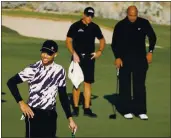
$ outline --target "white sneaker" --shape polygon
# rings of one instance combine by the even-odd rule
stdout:
[[[140,114],[139,117],[141,120],[148,120],[148,116],[145,114]]]
[[[130,113],[126,114],[123,116],[127,119],[132,119],[133,117],[134,116]]]

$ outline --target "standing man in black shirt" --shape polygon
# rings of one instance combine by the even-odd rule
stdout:
[[[90,106],[91,86],[91,84],[94,83],[94,77],[95,59],[101,56],[103,50],[105,45],[105,40],[101,31],[98,25],[92,22],[94,15],[95,10],[91,7],[87,7],[84,11],[83,18],[80,20],[76,22],[71,25],[67,34],[66,43],[67,46],[69,50],[72,55],[72,58],[74,62],[79,62],[80,66],[82,69],[84,76],[84,97],[85,101],[84,106],[84,115],[86,116],[93,117],[97,117],[97,115],[91,111]],[[79,113],[79,109],[78,105],[80,93],[80,89],[77,89],[73,88],[73,94],[74,108],[73,115],[78,117]],[[100,42],[100,46],[98,51],[95,52],[95,40],[96,36],[98,38]]]
[[[72,131],[76,131],[77,127],[72,118],[66,90],[66,74],[64,68],[60,65],[59,65],[54,62],[54,58],[56,57],[58,49],[58,45],[53,40],[48,40],[43,43],[41,50],[41,59],[35,63],[27,67],[23,70],[15,75],[11,78],[9,80],[7,84],[11,92],[19,106],[25,117],[26,129],[26,137],[32,138],[39,137],[55,138],[56,134],[57,127],[56,122],[57,122],[56,103],[56,97],[59,93],[59,98],[62,106],[65,112],[67,118],[69,122],[69,126]],[[29,96],[27,104],[24,102],[16,85],[27,81],[29,85]]]
[[[132,113],[136,114],[135,115],[140,117],[140,119],[148,119],[146,105],[146,89],[145,85],[146,75],[148,68],[148,64],[152,63],[152,58],[153,52],[156,42],[156,36],[154,31],[148,20],[138,17],[138,11],[136,7],[134,6],[130,6],[127,10],[127,17],[116,24],[113,35],[112,44],[112,48],[115,58],[115,63],[116,67],[120,69],[119,78],[119,87],[120,103],[118,107],[120,107],[121,111],[124,115],[124,117],[128,119],[132,119],[133,117]],[[147,54],[146,52],[146,47],[145,40],[146,36],[148,36],[149,42],[149,49]],[[131,97],[131,75],[132,73],[133,87],[133,97]]]

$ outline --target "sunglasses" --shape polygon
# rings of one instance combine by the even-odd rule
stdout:
[[[94,18],[94,15],[89,15],[85,14],[87,18],[88,17]]]

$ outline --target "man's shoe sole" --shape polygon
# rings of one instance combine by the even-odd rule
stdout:
[[[92,116],[85,114],[83,115],[86,116],[93,118],[97,118],[97,116]]]
[[[147,121],[148,119],[149,118],[145,119],[141,119],[139,116],[140,121],[141,120]]]
[[[128,120],[132,120],[134,118],[127,118],[123,117]]]
[[[76,114],[72,113],[72,115],[71,113],[72,117],[78,117],[79,115],[80,114]]]

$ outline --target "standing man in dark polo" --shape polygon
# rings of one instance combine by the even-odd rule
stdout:
[[[48,40],[43,43],[41,50],[41,59],[35,63],[30,65],[20,72],[15,75],[11,78],[9,80],[7,84],[10,90],[16,101],[19,105],[21,110],[25,116],[26,128],[26,137],[33,138],[38,138],[43,137],[50,138],[55,137],[57,128],[56,121],[57,123],[56,102],[56,97],[59,93],[59,98],[62,106],[65,112],[67,118],[69,122],[69,126],[72,131],[76,131],[77,127],[72,118],[66,90],[66,74],[64,68],[60,65],[59,65],[54,62],[54,58],[57,56],[58,46],[53,40]],[[29,96],[27,104],[24,102],[16,85],[27,81],[29,85]]]
[[[122,111],[121,111],[124,115],[124,117],[128,119],[132,119],[133,117],[132,113],[140,117],[140,119],[148,120],[146,105],[146,89],[145,85],[146,75],[148,68],[148,64],[152,63],[152,58],[153,52],[156,42],[156,36],[154,31],[148,20],[138,17],[138,11],[136,7],[134,6],[130,6],[127,10],[127,17],[121,21],[116,24],[113,35],[112,44],[112,49],[115,56],[115,63],[116,67],[120,69],[119,78],[119,88],[120,102],[119,106]],[[147,54],[146,52],[146,48],[145,39],[147,35],[149,42],[149,48]],[[131,97],[131,78],[132,76],[133,86],[133,97]]]
[[[94,75],[95,63],[95,59],[101,56],[103,50],[105,45],[105,40],[101,31],[98,25],[92,22],[93,17],[95,12],[93,8],[91,7],[86,7],[84,11],[83,18],[80,20],[76,22],[71,25],[67,34],[66,43],[67,46],[69,50],[72,55],[72,58],[74,62],[79,62],[80,65],[82,69],[84,76],[84,97],[85,101],[84,106],[84,115],[86,116],[93,117],[97,117],[97,115],[91,111],[90,106],[91,88],[91,84],[94,83]],[[79,114],[79,109],[78,105],[80,93],[80,89],[77,89],[73,88],[73,95],[74,107],[73,116],[78,116]],[[98,38],[100,42],[100,46],[98,50],[95,52],[95,40],[96,36]]]

